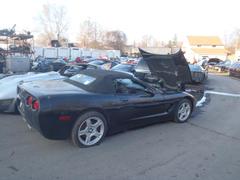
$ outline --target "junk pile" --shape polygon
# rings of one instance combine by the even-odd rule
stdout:
[[[33,43],[33,36],[29,31],[22,33],[16,33],[15,29],[16,25],[15,25],[10,29],[4,29],[0,30],[0,73],[8,73],[10,72],[15,73],[26,72],[30,70],[31,58],[33,55],[32,45]]]

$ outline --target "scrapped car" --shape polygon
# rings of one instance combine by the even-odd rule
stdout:
[[[113,61],[102,59],[98,59],[94,60],[87,64],[93,65],[100,69],[108,70],[117,65],[118,64],[120,63],[117,61]]]
[[[63,68],[58,71],[62,76],[66,76],[69,77],[73,76],[77,74],[81,71],[85,69],[95,69],[98,67],[94,66],[93,66],[89,64],[70,64],[72,65],[67,65],[63,67]]]
[[[145,123],[150,123],[172,117],[177,122],[185,122],[189,118],[195,104],[195,98],[189,94],[182,92],[164,92],[138,80],[132,76],[125,73],[101,70],[85,70],[68,79],[42,82],[34,82],[24,83],[18,87],[18,92],[20,99],[18,103],[20,112],[29,125],[37,129],[45,137],[49,139],[65,139],[71,136],[74,143],[81,147],[88,147],[100,143],[106,134],[120,130],[130,124],[135,125]]]
[[[66,63],[64,59],[58,58],[48,58],[38,57],[33,63],[32,70],[38,72],[42,72],[57,71],[59,70],[66,65]]]
[[[191,70],[192,81],[196,83],[203,83],[208,77],[208,72],[199,65],[195,64],[189,64],[190,72]]]
[[[235,62],[229,69],[229,76],[237,77],[240,78],[240,62]]]
[[[75,60],[69,61],[69,64],[83,64],[88,63],[94,60],[95,60],[97,59],[90,57],[92,56],[89,56],[85,57],[76,57]]]
[[[215,65],[214,69],[215,69],[220,72],[224,72],[228,71],[230,67],[233,63],[232,61],[228,60],[221,62],[216,65]]]
[[[24,82],[36,80],[40,81],[41,80],[46,80],[57,79],[66,78],[57,73],[58,72],[39,73],[35,73],[31,72],[29,73],[28,73],[20,75],[14,75],[6,77],[0,80],[0,112],[16,112],[17,110],[16,106],[17,92],[17,85]]]
[[[180,90],[167,90],[155,87],[129,74],[115,71],[109,71],[98,69],[90,69],[82,71],[78,74],[68,79],[61,80],[45,81],[38,82],[36,81],[25,83],[18,86],[18,94],[19,98],[17,102],[19,110],[22,116],[30,126],[38,130],[45,138],[52,139],[64,139],[71,137],[73,143],[80,147],[89,147],[100,143],[106,135],[118,132],[132,127],[141,126],[154,123],[165,120],[171,119],[180,123],[186,122],[189,118],[195,106],[196,101],[193,96]],[[154,54],[152,57],[143,56],[150,67],[151,73],[157,76],[162,75],[162,73],[158,74],[156,66],[159,66],[159,63],[154,61],[166,61],[166,57],[158,60],[159,56]],[[167,61],[171,60],[174,56],[170,56]],[[182,61],[178,64],[184,64]],[[154,65],[155,69],[150,65]]]
[[[207,65],[209,69],[215,69],[215,67],[219,64],[223,62],[223,61],[217,58],[212,58],[208,60],[208,64]]]

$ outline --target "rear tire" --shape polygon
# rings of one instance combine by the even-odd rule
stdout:
[[[187,121],[191,115],[193,107],[192,108],[192,104],[191,101],[187,99],[184,99],[180,101],[176,107],[174,117],[174,121],[178,123],[182,123],[187,122]]]
[[[81,115],[76,121],[72,129],[71,135],[72,141],[76,146],[81,147],[85,147],[83,148],[89,147],[100,144],[104,138],[106,134],[108,129],[106,120],[104,116],[100,113],[95,111],[90,111]]]

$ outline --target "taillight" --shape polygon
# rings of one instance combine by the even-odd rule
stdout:
[[[31,106],[32,104],[32,100],[33,100],[32,96],[28,96],[26,102],[27,105]]]
[[[40,101],[37,100],[33,101],[32,105],[32,109],[37,110],[39,110],[40,104],[39,106],[39,102]]]

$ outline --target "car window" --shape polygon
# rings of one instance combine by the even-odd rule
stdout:
[[[145,87],[142,85],[130,79],[117,79],[113,82],[115,83],[116,93],[125,94],[133,94],[144,93]]]
[[[120,64],[115,66],[111,69],[113,70],[118,71],[130,72],[132,68],[132,65],[128,64]]]
[[[145,71],[149,72],[150,71],[148,66],[144,59],[141,59],[137,65],[136,64],[135,70],[138,71],[144,71],[147,72]]]
[[[96,79],[96,78],[83,74],[78,74],[74,76],[69,79],[79,83],[83,85],[88,85],[95,81]]]

